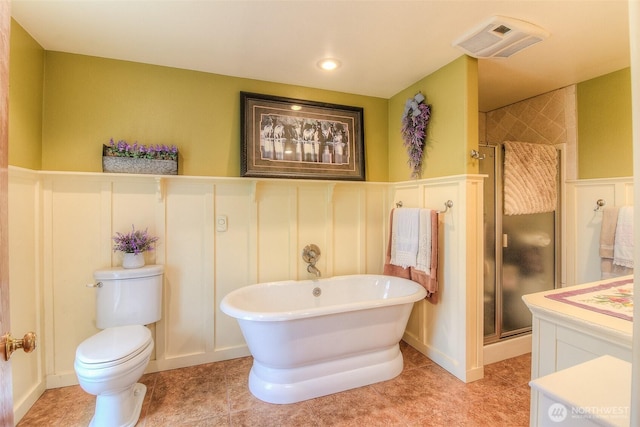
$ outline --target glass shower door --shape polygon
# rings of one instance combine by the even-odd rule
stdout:
[[[479,162],[479,173],[487,176],[484,183],[483,206],[483,218],[485,243],[484,248],[484,290],[483,294],[484,302],[484,337],[488,340],[496,339],[497,329],[497,307],[498,301],[497,289],[498,285],[497,280],[497,270],[498,260],[501,256],[501,252],[498,252],[496,246],[496,190],[496,175],[495,146],[480,146],[479,151],[482,159]]]
[[[486,175],[484,189],[484,229],[485,243],[484,266],[484,343],[490,343],[531,331],[531,314],[522,300],[522,295],[553,289],[558,276],[558,228],[559,215],[555,212],[526,215],[502,215],[502,150],[500,146],[480,146],[479,173]]]
[[[531,314],[522,300],[522,295],[554,289],[556,276],[555,229],[555,212],[537,214],[502,216],[502,260],[501,337],[522,332],[531,328]]]

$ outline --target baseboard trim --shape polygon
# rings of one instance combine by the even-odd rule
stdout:
[[[531,352],[532,344],[531,334],[527,334],[525,335],[490,344],[484,346],[483,351],[483,360],[485,366],[494,363],[507,359],[519,356]]]

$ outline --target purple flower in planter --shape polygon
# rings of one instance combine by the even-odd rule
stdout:
[[[177,160],[178,156],[178,149],[175,145],[169,146],[162,144],[149,145],[148,147],[135,141],[133,145],[128,144],[125,140],[121,140],[115,143],[112,137],[106,147],[105,152],[105,156],[114,156],[140,158],[150,159]]]
[[[113,250],[128,253],[140,254],[146,251],[150,251],[155,249],[154,243],[158,241],[158,237],[150,236],[147,228],[144,231],[136,230],[132,224],[132,230],[130,233],[124,234],[118,232],[111,238],[114,242]]]

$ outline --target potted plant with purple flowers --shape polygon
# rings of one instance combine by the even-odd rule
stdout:
[[[123,268],[138,268],[144,266],[145,262],[144,257],[144,252],[154,250],[158,237],[150,236],[147,228],[144,231],[138,230],[132,225],[131,232],[125,234],[117,232],[112,238],[114,244],[113,248],[114,252],[120,251],[124,253],[122,264]]]
[[[103,145],[103,172],[131,173],[154,174],[163,174],[178,175],[178,148],[174,145],[168,146],[163,144],[149,145],[139,144],[137,141],[131,144],[124,140],[120,140],[116,143],[112,137],[108,144]]]

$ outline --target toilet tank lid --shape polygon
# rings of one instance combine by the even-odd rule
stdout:
[[[131,268],[127,269],[118,267],[108,269],[98,270],[94,272],[94,278],[97,280],[112,280],[127,279],[148,277],[160,275],[163,273],[163,265],[148,265],[138,268]]]

